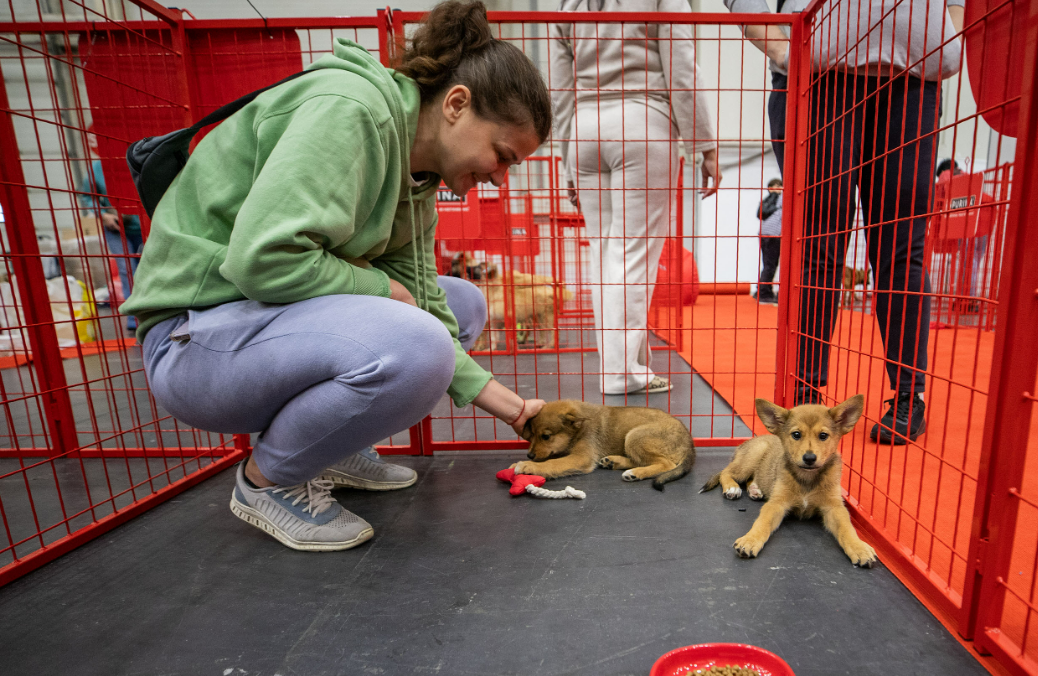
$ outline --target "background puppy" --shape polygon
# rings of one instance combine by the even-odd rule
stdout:
[[[589,473],[597,467],[624,471],[622,480],[633,481],[654,478],[653,487],[662,491],[665,483],[679,479],[689,473],[695,459],[695,449],[689,432],[680,421],[659,409],[634,407],[612,407],[571,400],[562,400],[546,404],[537,415],[526,423],[522,436],[531,442],[527,460],[512,465],[517,474],[534,474],[550,478]]]
[[[763,399],[755,400],[758,417],[772,434],[754,438],[738,446],[730,464],[706,483],[700,492],[708,491],[721,484],[727,499],[737,499],[743,494],[739,484],[747,482],[750,499],[767,501],[749,532],[733,543],[737,553],[744,558],[755,558],[789,512],[806,519],[820,513],[827,530],[835,536],[842,549],[854,564],[870,568],[878,561],[874,549],[858,537],[843,501],[840,484],[842,461],[838,447],[840,438],[852,429],[862,414],[864,397],[859,394],[831,409],[818,405],[803,405],[787,410]]]
[[[504,330],[508,328],[506,324],[506,305],[511,306],[511,315],[515,322],[527,329],[534,327],[541,329],[533,332],[535,344],[539,347],[555,347],[555,328],[556,292],[560,301],[565,302],[574,298],[573,293],[550,277],[509,271],[498,277],[491,268],[485,280],[476,282],[488,301],[488,325],[473,349],[495,348],[504,343]]]

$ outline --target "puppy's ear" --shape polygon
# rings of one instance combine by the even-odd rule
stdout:
[[[581,429],[585,419],[578,417],[575,413],[567,412],[562,417],[563,421],[566,426],[571,427],[578,430]]]
[[[864,402],[864,395],[858,394],[835,407],[831,408],[828,413],[832,419],[840,429],[842,435],[850,432],[858,421],[863,412]]]
[[[528,419],[524,425],[521,433],[521,437],[525,440],[530,441],[533,435],[532,424],[532,419]]]
[[[758,416],[768,431],[777,435],[789,418],[790,411],[762,398],[755,399],[755,406]]]

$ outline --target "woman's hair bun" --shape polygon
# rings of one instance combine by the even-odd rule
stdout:
[[[506,41],[495,38],[488,22],[486,8],[482,2],[462,2],[458,0],[447,0],[438,4],[431,10],[415,33],[396,70],[413,79],[420,89],[423,102],[433,99],[446,89],[457,84],[465,85],[471,92],[474,111],[481,116],[518,125],[531,124],[543,143],[551,129],[551,102],[544,80],[534,64],[518,48]]]

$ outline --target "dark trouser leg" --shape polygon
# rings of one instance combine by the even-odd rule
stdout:
[[[866,220],[870,262],[873,268],[877,295],[876,313],[886,349],[887,369],[892,389],[898,392],[924,392],[932,288],[923,266],[927,215],[930,210],[935,141],[932,135],[935,128],[939,93],[937,82],[925,82],[914,77],[903,76],[895,79],[867,78],[875,113],[871,116],[875,133],[873,143],[864,143],[860,183]]]
[[[860,150],[862,97],[856,86],[856,76],[830,71],[820,78],[811,93],[811,133],[808,139],[808,161],[800,303],[800,329],[797,357],[798,390],[805,391],[827,385],[830,340],[839,300],[847,238],[854,214],[856,178]]]
[[[772,283],[779,264],[781,238],[772,236],[760,236],[760,242],[762,265],[762,270],[759,278],[758,291],[758,297],[764,298],[776,296]]]
[[[772,86],[773,90],[770,94],[768,100],[768,113],[771,132],[773,150],[778,164],[780,176],[784,173],[784,144],[786,121],[787,76],[779,73],[772,72]]]

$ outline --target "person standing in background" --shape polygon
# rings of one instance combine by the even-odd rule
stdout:
[[[132,215],[121,215],[112,206],[107,196],[107,191],[98,149],[98,140],[90,125],[87,130],[87,144],[92,160],[90,169],[81,181],[79,187],[79,203],[98,219],[103,232],[109,255],[115,258],[121,287],[122,299],[128,298],[131,294],[132,278],[136,271],[143,243],[139,217]],[[134,332],[137,327],[136,317],[128,316],[126,326],[127,332]],[[113,308],[118,304],[112,302]]]
[[[768,113],[771,136],[771,142],[780,176],[784,176],[784,146],[786,119],[786,109],[788,78],[784,63],[777,63],[769,58],[769,67],[771,72],[772,90],[769,95],[768,102]],[[776,9],[776,13],[782,13],[786,0],[778,0]],[[783,26],[778,28],[788,37],[788,28]]]
[[[926,431],[924,399],[930,316],[930,283],[924,267],[925,239],[932,192],[941,81],[960,71],[961,47],[952,15],[944,1],[885,0],[880,3],[842,3],[826,0],[810,35],[813,73],[807,102],[810,125],[807,146],[803,263],[802,268],[795,404],[821,402],[820,388],[827,386],[830,345],[840,294],[848,234],[852,230],[856,195],[860,195],[870,262],[875,282],[877,319],[886,351],[886,364],[890,387],[895,393],[884,416],[871,429],[871,438],[885,444],[906,444]],[[788,67],[788,37],[776,26],[745,25],[746,37],[776,64]],[[765,0],[724,0],[731,12],[770,12]],[[783,13],[806,10],[810,0],[785,0]],[[946,4],[962,6],[964,0],[951,0]]]
[[[605,394],[668,392],[673,384],[653,372],[648,337],[648,313],[664,239],[674,232],[676,189],[679,167],[677,140],[683,140],[690,155],[703,152],[703,179],[706,197],[715,193],[721,179],[714,124],[696,62],[692,26],[635,22],[623,24],[555,24],[551,26],[549,81],[555,110],[556,136],[562,143],[562,156],[572,201],[582,209],[590,244],[592,299],[600,361],[600,390]],[[559,11],[578,13],[587,11],[691,13],[686,0],[562,0]]]
[[[756,216],[761,220],[760,239],[762,266],[757,290],[753,296],[760,304],[776,305],[778,300],[771,283],[778,268],[781,246],[782,212],[782,179],[775,178],[768,182],[768,194],[762,201]]]

